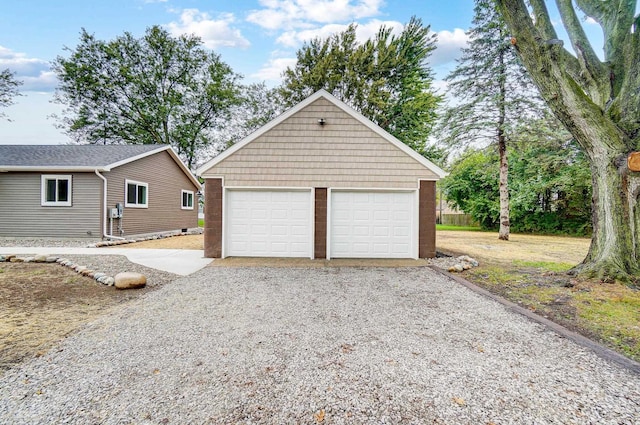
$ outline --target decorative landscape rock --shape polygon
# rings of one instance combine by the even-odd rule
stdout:
[[[461,272],[465,270],[468,270],[479,265],[479,262],[471,257],[467,256],[468,255],[464,255],[456,258],[455,260],[455,264],[451,265],[448,269],[449,272]]]
[[[39,254],[31,257],[18,257],[13,254],[2,254],[0,257],[0,262],[24,262],[47,263],[56,263],[69,268],[84,276],[89,277],[102,284],[112,286],[115,284],[115,279],[103,273],[92,270],[87,267],[76,264],[68,259],[56,256]],[[139,286],[131,286],[134,287],[138,287],[145,286],[146,282],[146,277],[143,276],[144,280],[142,284],[138,283]]]
[[[115,277],[115,287],[118,289],[132,289],[141,288],[146,285],[146,276],[139,273],[129,272],[120,272]]]

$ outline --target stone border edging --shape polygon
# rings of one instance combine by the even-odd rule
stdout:
[[[602,359],[609,361],[640,375],[640,363],[633,360],[584,336],[570,330],[563,326],[537,314],[498,295],[492,293],[459,276],[454,275],[436,266],[428,266],[442,275],[450,278],[460,284],[476,293],[491,299],[501,304],[510,310],[546,327],[563,337],[579,345],[588,349]]]
[[[96,272],[86,267],[77,264],[68,259],[51,255],[44,255],[40,254],[26,257],[22,257],[12,254],[0,255],[0,262],[15,262],[49,264],[56,263],[67,267],[84,276],[92,278],[97,282],[109,286],[115,286],[115,278],[104,273],[100,272]],[[13,261],[11,260],[15,258],[18,260]]]

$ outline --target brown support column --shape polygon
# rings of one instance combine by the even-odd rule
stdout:
[[[223,189],[222,184],[222,179],[217,178],[215,179],[206,179],[205,182],[204,228],[204,254],[206,258],[222,258],[222,222],[223,210],[222,193]]]
[[[436,181],[420,181],[419,200],[419,258],[433,258],[436,254]]]
[[[314,242],[314,259],[326,259],[327,224],[327,188],[315,188],[315,204],[314,225],[315,229]]]

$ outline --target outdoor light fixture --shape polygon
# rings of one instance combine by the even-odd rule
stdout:
[[[325,123],[325,119],[324,118],[320,118],[319,120],[318,118],[318,123],[320,126],[324,126]]]

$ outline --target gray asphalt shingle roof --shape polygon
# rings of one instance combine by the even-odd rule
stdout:
[[[0,145],[0,167],[88,167],[104,167],[167,146],[168,145],[154,145]]]

